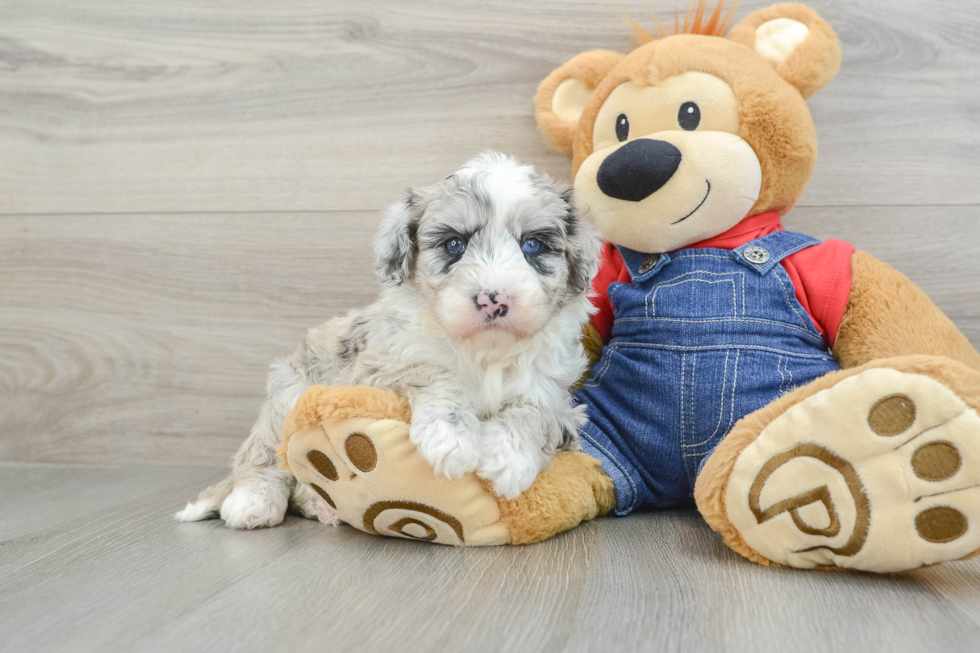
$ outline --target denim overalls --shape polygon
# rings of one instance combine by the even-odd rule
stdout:
[[[704,460],[742,417],[768,404],[781,395],[839,367],[812,320],[796,298],[794,287],[780,260],[820,241],[799,233],[777,231],[734,249],[686,249],[657,257],[619,248],[633,282],[611,284],[608,291],[615,317],[612,336],[588,381],[574,396],[587,407],[589,422],[581,432],[583,450],[601,461],[603,469],[615,483],[617,498],[615,514],[624,515],[642,506],[664,508],[691,505],[695,480]]]

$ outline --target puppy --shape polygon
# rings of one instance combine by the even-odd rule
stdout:
[[[591,310],[587,295],[598,266],[599,239],[571,202],[571,190],[504,155],[485,151],[440,184],[408,192],[407,199],[390,207],[377,234],[374,259],[384,287],[376,303],[315,327],[291,357],[273,364],[268,378],[268,396],[252,432],[235,457],[231,477],[206,490],[175,517],[190,522],[219,514],[230,528],[272,527],[282,521],[288,505],[306,517],[317,519],[316,495],[277,466],[276,451],[285,417],[308,387],[318,384],[337,386],[364,385],[392,390],[408,398],[413,410],[410,438],[437,473],[456,478],[473,471],[491,482],[496,493],[511,499],[527,489],[559,449],[578,449],[577,428],[585,421],[582,409],[573,407],[569,390],[588,366],[579,337]]]

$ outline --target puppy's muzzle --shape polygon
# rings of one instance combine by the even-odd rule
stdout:
[[[474,301],[477,310],[482,312],[486,318],[488,322],[505,317],[509,311],[510,297],[506,291],[490,290],[483,290],[475,296]]]
[[[610,197],[628,201],[639,202],[656,192],[667,183],[679,167],[682,157],[679,149],[666,141],[642,138],[627,143],[607,157],[600,166],[597,175],[597,185],[604,194]]]

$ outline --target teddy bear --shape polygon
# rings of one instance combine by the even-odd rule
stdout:
[[[805,101],[836,76],[842,55],[833,29],[806,5],[780,4],[753,12],[736,25],[721,1],[710,13],[701,0],[671,34],[650,35],[633,23],[643,43],[627,55],[598,49],[577,55],[543,79],[534,100],[538,124],[553,149],[571,155],[576,201],[607,241],[594,287],[596,312],[583,337],[595,365],[575,395],[590,417],[580,434],[583,452],[561,454],[525,494],[510,502],[495,497],[478,478],[435,479],[407,440],[408,408],[397,396],[370,389],[314,388],[300,402],[286,427],[280,457],[300,481],[310,484],[343,520],[368,532],[454,544],[531,543],[600,515],[694,506],[729,547],[753,562],[778,567],[896,572],[977,555],[980,543],[980,355],[932,301],[899,271],[846,243],[783,230],[781,219],[800,198],[815,166],[816,130]]]

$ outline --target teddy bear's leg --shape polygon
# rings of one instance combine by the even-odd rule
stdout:
[[[712,528],[721,533],[730,547],[755,562],[802,568],[844,568],[876,572],[895,572],[977,555],[980,545],[980,373],[962,363],[938,356],[910,356],[875,361],[825,376],[741,420],[706,461],[699,476],[695,493],[698,507]]]
[[[605,514],[615,507],[616,499],[613,482],[602,470],[599,461],[584,453],[561,452],[545,471],[540,474],[530,488],[517,498],[509,501],[498,497],[501,519],[508,527],[512,544],[528,544],[538,542],[570,529],[582,522]]]

